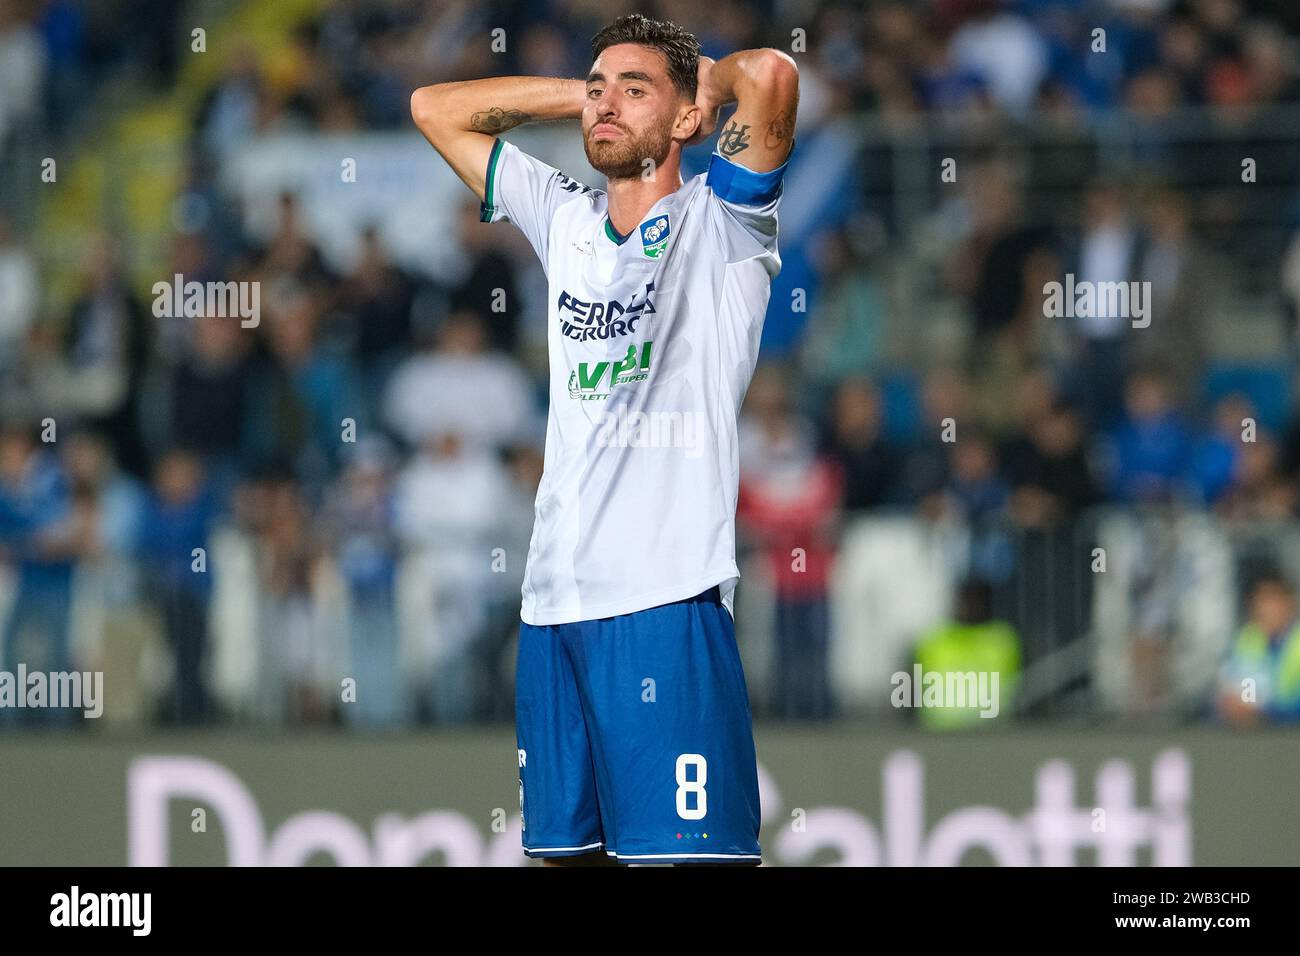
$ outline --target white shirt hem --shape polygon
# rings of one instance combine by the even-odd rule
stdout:
[[[546,626],[579,622],[623,615],[694,597],[710,588],[739,578],[739,572],[734,562],[728,567],[700,575],[696,580],[706,583],[684,583],[615,601],[598,604],[572,605],[556,608],[534,608],[530,614],[526,604],[521,609],[520,617],[523,622],[532,626]]]

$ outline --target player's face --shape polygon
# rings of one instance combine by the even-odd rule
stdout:
[[[584,147],[591,166],[612,180],[639,177],[661,165],[667,158],[680,112],[685,104],[669,79],[663,56],[655,49],[634,44],[619,44],[606,49],[594,63],[587,82],[587,97],[582,117]]]

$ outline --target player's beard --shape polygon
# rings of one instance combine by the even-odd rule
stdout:
[[[611,180],[631,179],[643,176],[646,169],[645,160],[650,158],[656,170],[667,159],[671,142],[671,126],[667,123],[647,128],[638,134],[620,125],[624,135],[612,140],[592,140],[589,135],[584,136],[584,147],[590,165]]]

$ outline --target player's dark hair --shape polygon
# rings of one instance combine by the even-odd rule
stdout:
[[[607,48],[618,44],[629,43],[652,47],[663,55],[667,63],[669,79],[682,96],[693,101],[696,97],[700,50],[698,38],[671,22],[654,20],[639,14],[629,14],[619,18],[596,34],[591,41],[593,61]]]

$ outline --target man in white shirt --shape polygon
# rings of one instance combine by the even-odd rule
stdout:
[[[791,58],[776,50],[741,51],[716,62],[700,56],[698,40],[674,25],[630,14],[592,38],[593,65],[585,81],[529,77],[483,79],[424,87],[412,95],[412,115],[428,140],[481,200],[483,222],[510,221],[526,235],[547,273],[550,400],[545,458],[523,588],[516,710],[525,853],[553,862],[758,862],[759,807],[750,711],[730,614],[736,581],[735,514],[738,478],[737,415],[754,368],[772,279],[780,269],[776,215],[786,163],[793,146],[799,75]],[[604,191],[581,184],[495,136],[522,123],[579,118],[588,160],[609,182]],[[681,150],[712,132],[721,107],[735,101],[736,113],[720,135],[708,172],[682,183]]]

